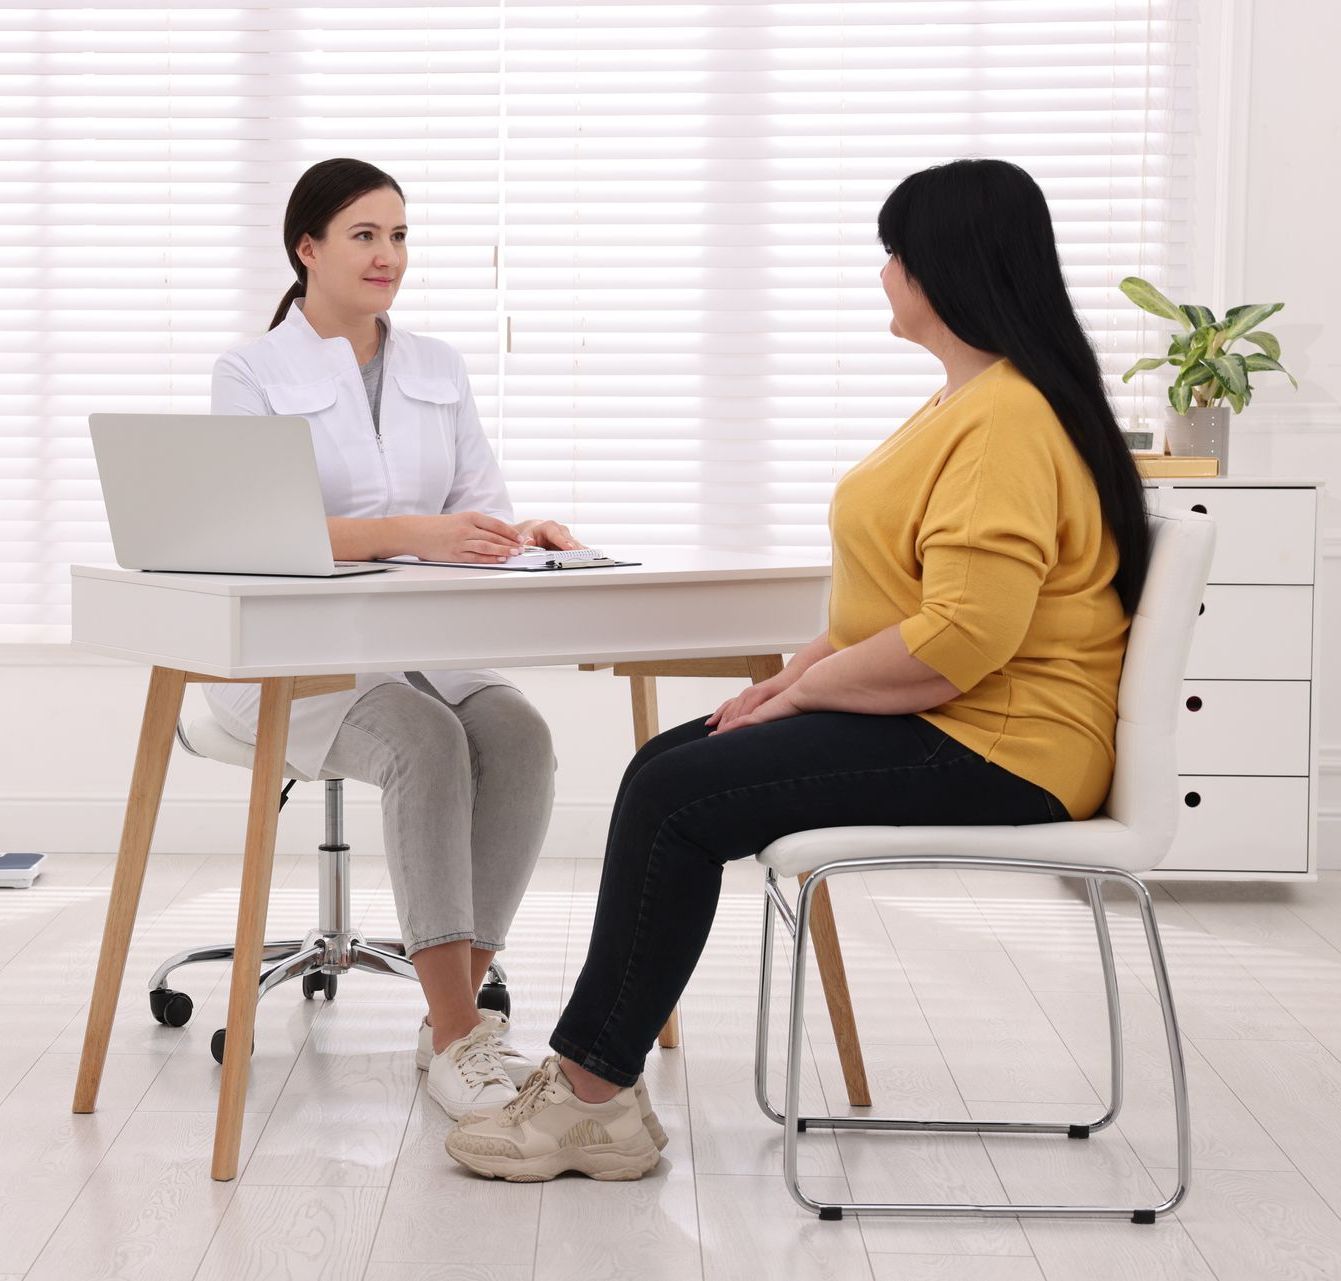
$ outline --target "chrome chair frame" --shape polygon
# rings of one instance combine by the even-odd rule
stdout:
[[[841,1219],[845,1213],[878,1216],[938,1216],[1130,1218],[1134,1223],[1151,1223],[1176,1207],[1187,1193],[1191,1171],[1190,1119],[1185,1064],[1164,952],[1148,888],[1136,875],[1113,868],[1018,859],[959,856],[897,856],[832,861],[816,868],[802,884],[794,913],[780,889],[776,869],[767,867],[756,1034],[755,1094],[763,1114],[784,1127],[784,1182],[796,1202],[822,1219]],[[1014,1121],[936,1120],[800,1115],[800,1087],[806,963],[812,900],[818,886],[830,877],[850,873],[914,868],[1007,871],[1078,878],[1085,882],[1101,955],[1110,1031],[1110,1099],[1104,1114],[1095,1120],[1076,1124]],[[1151,958],[1170,1058],[1177,1138],[1177,1187],[1157,1205],[939,1204],[835,1202],[816,1201],[801,1189],[798,1171],[798,1137],[809,1129],[1062,1135],[1081,1140],[1113,1123],[1121,1107],[1123,1094],[1123,1049],[1118,984],[1103,896],[1104,881],[1127,886],[1136,897]],[[767,1079],[775,914],[793,937],[784,1108],[780,1113],[769,1101]]]

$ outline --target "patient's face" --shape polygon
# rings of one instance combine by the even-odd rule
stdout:
[[[919,286],[907,276],[898,258],[891,256],[880,273],[881,281],[892,311],[890,330],[894,335],[925,346],[925,339],[934,331],[936,316]]]
[[[390,187],[368,192],[335,215],[320,242],[305,237],[298,247],[299,256],[308,266],[308,296],[319,290],[331,306],[343,313],[374,315],[390,306],[402,282],[408,261],[406,215],[403,199]]]

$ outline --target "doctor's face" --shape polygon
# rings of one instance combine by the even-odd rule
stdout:
[[[402,199],[392,188],[383,188],[365,194],[335,215],[321,240],[305,236],[296,250],[307,268],[307,296],[319,293],[332,308],[348,313],[373,315],[388,308],[398,291],[407,266],[406,213]]]

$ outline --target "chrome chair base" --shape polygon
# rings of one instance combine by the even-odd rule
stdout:
[[[846,1214],[881,1216],[1058,1217],[1127,1218],[1136,1223],[1153,1223],[1184,1200],[1191,1179],[1190,1124],[1185,1065],[1163,950],[1148,889],[1137,877],[1116,869],[1013,859],[993,859],[959,856],[899,857],[837,861],[818,867],[803,883],[794,913],[781,890],[775,869],[767,867],[756,1034],[755,1095],[763,1114],[784,1127],[784,1181],[796,1202],[826,1221],[840,1219]],[[920,1120],[799,1114],[805,979],[811,905],[816,888],[829,877],[848,873],[905,868],[978,869],[1064,876],[1085,880],[1102,961],[1110,1036],[1110,1100],[1102,1116],[1075,1124],[984,1120]],[[1081,1140],[1113,1123],[1121,1108],[1123,1089],[1123,1051],[1118,982],[1101,888],[1106,881],[1125,884],[1137,897],[1155,976],[1172,1072],[1177,1144],[1177,1188],[1157,1205],[948,1204],[825,1202],[811,1198],[800,1187],[798,1172],[798,1136],[812,1129],[1033,1135],[1050,1134]],[[767,1071],[775,918],[779,918],[793,939],[784,1107],[780,1113],[768,1098]]]
[[[335,998],[338,976],[355,969],[417,981],[417,973],[400,939],[367,939],[351,926],[349,847],[343,841],[342,779],[326,779],[326,840],[319,848],[318,926],[301,940],[291,939],[264,943],[258,997],[293,979],[303,979],[303,995],[310,999],[320,990],[328,1000]],[[185,1026],[194,1010],[190,996],[167,987],[167,978],[178,968],[204,961],[233,961],[233,943],[187,949],[167,959],[154,973],[148,983],[151,1012],[158,1021],[174,1027]],[[494,961],[479,995],[479,1006],[509,1013],[510,1002],[503,967]],[[215,1057],[222,1061],[222,1029],[215,1033]],[[287,799],[287,787],[279,805]]]

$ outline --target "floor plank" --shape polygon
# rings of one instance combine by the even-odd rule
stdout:
[[[195,1276],[210,1241],[234,1195],[235,1185],[212,1180],[209,1171],[215,1120],[214,1113],[136,1113],[132,1115],[29,1272],[28,1281],[190,1281]],[[260,1130],[263,1117],[249,1115],[244,1118],[241,1152],[244,1162]]]
[[[382,1188],[318,1187],[314,1188],[238,1186],[198,1272],[196,1281],[237,1281],[241,1278],[283,1278],[287,1281],[359,1281],[363,1276],[386,1193]]]

